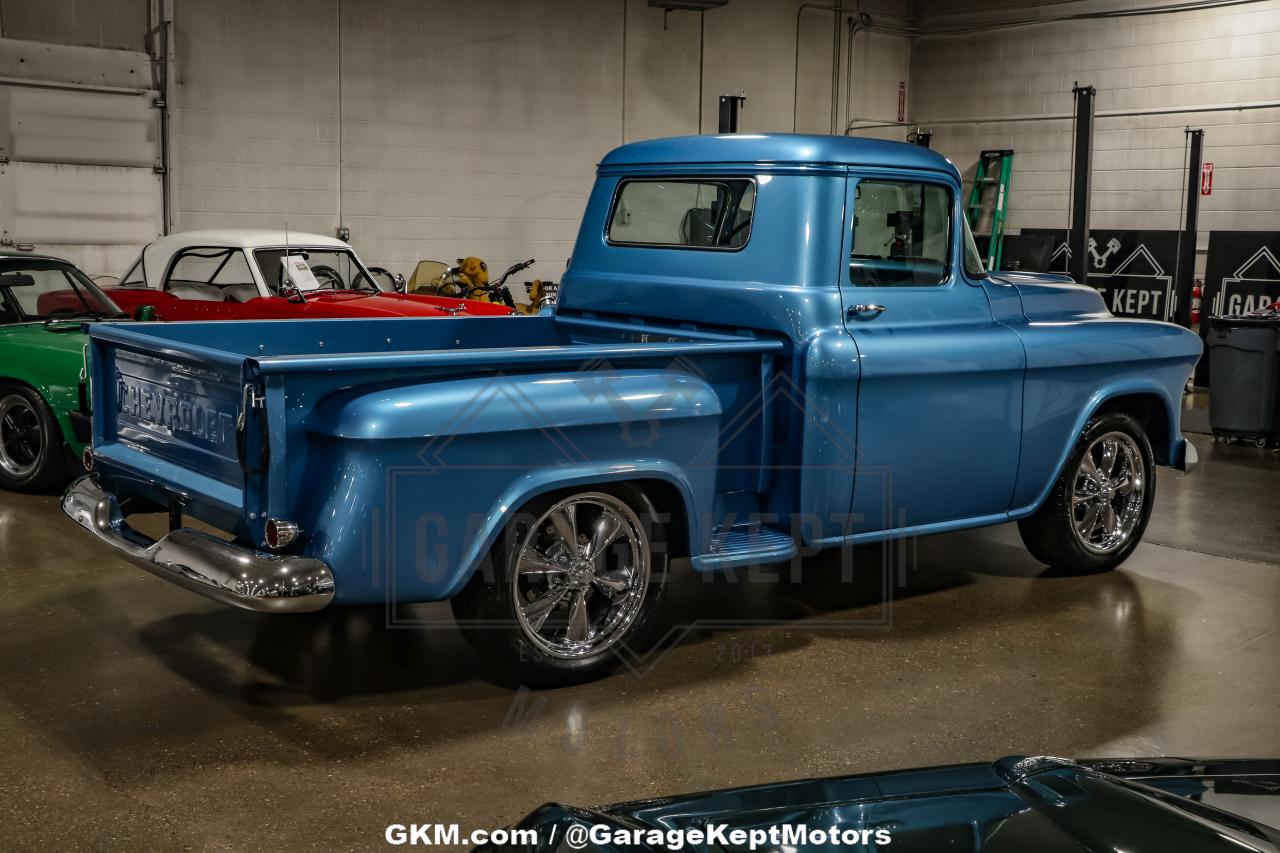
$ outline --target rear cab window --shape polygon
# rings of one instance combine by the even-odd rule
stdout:
[[[618,245],[720,250],[737,250],[745,246],[750,237],[756,191],[755,181],[748,178],[682,178],[675,179],[625,179],[618,186],[605,237],[610,243]]]
[[[952,218],[952,200],[950,191],[942,185],[915,181],[865,179],[858,182],[855,191],[852,249],[849,265],[849,280],[852,285],[874,287],[907,286],[938,286],[949,279]]]

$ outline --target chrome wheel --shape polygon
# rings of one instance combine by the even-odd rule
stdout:
[[[14,478],[25,478],[35,470],[40,462],[44,440],[40,416],[24,396],[12,394],[0,399],[0,469]]]
[[[558,502],[540,516],[519,544],[513,577],[515,609],[520,627],[531,642],[546,654],[563,659],[583,658],[611,647],[626,634],[642,608],[650,578],[650,542],[634,510],[618,498],[606,493],[583,493]]]
[[[1103,555],[1117,551],[1127,543],[1142,518],[1146,485],[1145,466],[1141,451],[1132,437],[1125,433],[1115,431],[1102,435],[1091,444],[1082,457],[1074,479],[1071,504],[1072,528],[1079,542],[1091,553]]]

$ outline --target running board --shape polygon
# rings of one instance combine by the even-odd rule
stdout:
[[[713,536],[710,551],[706,554],[693,557],[690,562],[696,570],[705,571],[755,565],[762,565],[790,560],[796,556],[797,548],[795,541],[788,534],[770,527],[741,525],[718,530]]]

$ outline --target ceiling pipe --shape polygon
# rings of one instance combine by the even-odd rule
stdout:
[[[1271,0],[1191,0],[1183,3],[1163,3],[1122,9],[1017,18],[974,25],[947,27],[929,27],[916,24],[902,29],[904,33],[918,37],[972,34],[1042,24],[1177,13],[1215,9],[1266,2]],[[1013,7],[1016,8],[1039,8],[1036,5]],[[1005,10],[991,9],[986,12],[998,13]],[[971,12],[965,14],[985,14]]]
[[[1280,109],[1280,100],[1253,102],[1239,102],[1228,104],[1196,105],[1162,108],[1143,108],[1120,110],[1096,111],[1095,118],[1104,118],[1154,116],[1193,113],[1241,111],[1265,109]],[[1072,113],[1040,114],[1016,116],[992,116],[968,118],[930,119],[925,123],[931,126],[942,125],[956,125],[1033,122],[1070,120],[1074,117]],[[916,122],[900,122],[877,119],[853,119],[845,133],[865,129],[913,126]]]
[[[829,133],[835,135],[838,118],[839,90],[840,86],[840,61],[841,19],[844,13],[843,6],[843,0],[836,0],[832,34],[832,66],[831,89],[831,108]]]
[[[803,16],[806,11],[816,10],[834,13],[832,105],[831,110],[831,132],[835,134],[838,123],[839,38],[841,18],[847,12],[843,7],[843,0],[839,0],[840,5],[814,2],[803,3],[797,8],[795,34],[793,80],[793,132],[797,131],[798,123],[800,44],[800,29]],[[861,12],[853,13],[859,23],[859,30],[873,30],[906,37],[910,33],[909,29],[874,23],[868,14]]]
[[[847,124],[852,114],[852,97],[854,78],[854,71],[853,66],[855,37],[861,30],[870,28],[872,22],[870,15],[864,12],[859,12],[848,18],[848,40],[846,62],[846,77],[845,114]]]
[[[804,12],[811,9],[837,12],[837,6],[812,2],[801,3],[797,9],[796,16],[795,39],[795,53],[793,79],[793,132],[797,131],[798,121],[799,66],[800,58],[800,32],[801,20]]]

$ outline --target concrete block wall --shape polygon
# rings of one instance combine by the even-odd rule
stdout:
[[[1072,122],[1068,119],[1012,122],[966,121],[979,118],[1072,114],[1074,81],[1098,88],[1091,222],[1095,228],[1178,228],[1183,200],[1184,127],[1205,128],[1205,160],[1215,163],[1213,194],[1201,198],[1200,247],[1204,250],[1209,230],[1276,230],[1280,225],[1280,109],[1180,112],[1189,107],[1257,102],[1280,104],[1280,2],[1272,1],[1202,11],[1041,24],[974,34],[918,37],[912,42],[911,118],[934,130],[933,144],[971,178],[980,149],[1009,147],[1016,151],[1009,219],[1011,231],[1024,227],[1065,227],[1069,200]],[[971,23],[974,19],[958,0],[918,0],[917,10],[932,26]],[[1057,6],[1041,14],[1103,8],[1096,2]],[[964,17],[938,17],[958,10]],[[1145,114],[1107,116],[1115,111]]]
[[[532,256],[540,260],[528,276],[560,277],[600,156],[624,141],[716,129],[719,94],[746,94],[742,131],[840,131],[851,116],[894,118],[898,81],[907,79],[908,41],[879,33],[859,33],[854,41],[852,92],[845,45],[838,52],[839,91],[832,116],[832,47],[836,16],[823,8],[798,12],[805,0],[738,0],[704,15],[662,12],[636,0],[173,0],[175,62],[171,98],[172,226],[177,230],[235,227],[269,227],[331,234],[344,225],[366,260],[408,274],[419,259],[481,255],[497,268]],[[149,0],[0,0],[0,35],[46,42],[138,50],[145,48]],[[863,0],[859,9],[900,22],[910,13],[910,0]]]
[[[332,0],[291,0],[288,4],[238,0],[188,0],[175,9],[176,86],[172,123],[174,229],[179,230],[234,227],[277,228],[333,234],[337,223],[339,172],[339,122],[338,103],[340,46]]]
[[[641,0],[477,0],[465,4],[443,0],[284,0],[266,5],[245,0],[176,0],[178,91],[175,97],[175,223],[177,228],[282,226],[331,234],[343,224],[366,260],[408,274],[418,260],[480,255],[496,268],[533,256],[540,262],[525,275],[559,278],[571,249],[597,161],[622,141],[698,132],[701,91],[701,130],[715,131],[720,94],[746,93],[742,131],[829,130],[833,15],[806,11],[801,32],[800,110],[795,111],[796,12],[802,0],[738,0],[706,14],[664,13]],[[877,68],[849,96],[850,107],[893,118],[897,80],[906,78],[906,39],[863,33],[856,44],[855,68]],[[885,13],[906,14],[907,0],[878,0]],[[845,91],[840,90],[838,124],[845,123]],[[847,86],[845,52],[841,49],[841,86]]]
[[[424,4],[420,2],[361,3],[344,0],[342,7],[342,221],[352,229],[353,242],[370,261],[407,273],[420,258],[449,261],[469,254],[485,258],[495,272],[515,261],[537,257],[539,265],[527,274],[560,278],[591,181],[591,166],[622,139],[622,5],[560,0],[516,3],[490,2]]]
[[[281,226],[330,233],[344,224],[367,259],[407,273],[418,259],[480,254],[497,267],[531,256],[541,261],[531,274],[557,278],[570,251],[595,162],[622,141],[697,131],[714,129],[719,94],[746,92],[743,131],[829,131],[832,126],[832,13],[808,8],[796,19],[802,0],[737,0],[704,16],[651,9],[645,0],[328,0],[175,0],[176,46],[172,173],[176,228]],[[840,50],[835,124],[896,119],[899,81],[908,81],[908,117],[934,131],[934,145],[970,175],[980,149],[994,146],[1016,149],[1010,228],[1065,225],[1070,163],[1070,120],[1061,118],[1001,123],[976,118],[1069,115],[1073,80],[1099,87],[1093,215],[1097,227],[1177,227],[1181,201],[1183,126],[1206,127],[1206,159],[1216,163],[1214,194],[1202,199],[1201,229],[1270,228],[1280,197],[1280,110],[1162,112],[1200,105],[1280,100],[1280,0],[1205,11],[1055,23],[968,34],[906,38],[875,31],[858,33],[853,44],[850,93],[847,43]],[[9,38],[141,49],[148,17],[144,0],[0,0],[0,23]],[[1003,0],[976,12],[960,0],[864,0],[860,7],[878,21],[964,24],[1028,14],[1021,0]],[[1045,7],[1045,15],[1117,5],[1087,0]],[[901,139],[908,126],[859,130],[866,135]],[[1108,110],[1146,114],[1107,117]]]

